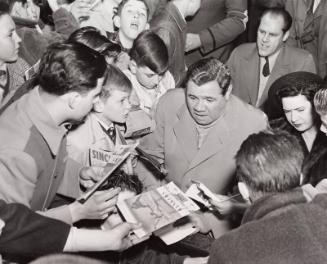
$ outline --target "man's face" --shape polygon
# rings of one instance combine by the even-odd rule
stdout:
[[[157,87],[159,83],[162,78],[162,76],[154,72],[149,68],[145,66],[140,66],[142,67],[136,66],[135,69],[135,75],[138,81],[141,85],[147,89],[153,89]]]
[[[314,112],[312,105],[304,95],[298,95],[296,96],[286,97],[282,98],[282,104],[285,115],[289,123],[298,131],[302,133],[308,130],[314,126],[314,119],[313,110]]]
[[[0,16],[0,62],[13,62],[17,60],[18,56],[19,45],[21,41],[20,37],[17,34],[15,30],[15,24],[11,17],[7,14]]]
[[[118,123],[125,123],[131,108],[131,106],[129,100],[130,92],[126,92],[118,90],[113,90],[108,98],[106,98],[100,99],[100,103],[104,104],[102,114],[105,120],[107,120],[109,124],[113,122]]]
[[[145,5],[142,1],[134,0],[129,0],[124,6],[121,11],[120,20],[120,31],[127,39],[131,40],[135,40],[136,38],[140,33],[146,29],[148,16],[147,18],[147,9]]]
[[[76,115],[75,119],[77,119],[73,121],[80,121],[84,119],[89,113],[93,108],[94,104],[98,102],[100,93],[101,93],[102,88],[104,80],[104,78],[99,78],[97,81],[97,86],[93,89],[88,92],[88,93],[81,95],[81,96],[78,107],[75,109]]]
[[[257,44],[259,55],[263,57],[270,56],[277,52],[279,50],[283,43],[288,37],[288,33],[284,33],[282,29],[284,26],[284,21],[281,15],[275,16],[268,13],[262,17],[257,33]]]
[[[318,112],[319,115],[321,120],[321,125],[320,129],[327,137],[327,113],[322,113]]]
[[[223,111],[225,107],[228,98],[222,95],[222,90],[216,81],[214,80],[200,86],[197,86],[193,81],[189,81],[187,85],[186,94],[186,101],[190,114],[197,124],[202,125],[208,125],[214,122],[219,118]]]

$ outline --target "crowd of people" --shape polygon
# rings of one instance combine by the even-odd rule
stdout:
[[[195,263],[327,263],[327,225],[322,221],[327,215],[327,37],[327,0],[11,0],[0,0],[0,262],[33,263]],[[181,224],[190,225],[197,232],[173,245],[166,245],[154,235],[139,237],[132,231],[141,227],[141,223],[125,221],[117,208],[118,201],[149,191],[172,181],[185,193],[194,181],[201,182],[215,194],[217,200],[208,198],[210,208],[204,207],[184,217]],[[91,158],[93,150],[118,155],[123,148],[134,144],[159,164],[160,173],[151,168],[136,149],[91,197],[83,202],[79,199],[103,177],[105,164]]]

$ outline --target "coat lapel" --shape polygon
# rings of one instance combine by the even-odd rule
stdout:
[[[259,57],[257,52],[256,45],[253,45],[254,49],[247,55],[249,56],[244,57],[243,68],[244,69],[243,74],[245,75],[243,79],[245,82],[248,81],[250,82],[246,84],[243,86],[248,88],[248,93],[250,100],[249,104],[255,105],[256,101],[257,101],[259,82]]]
[[[269,77],[264,90],[260,99],[259,106],[263,105],[267,99],[268,95],[269,89],[275,80],[289,72],[290,64],[288,60],[287,53],[287,47],[284,45],[281,50],[277,58],[274,66]]]
[[[92,138],[92,144],[94,148],[98,148],[102,150],[110,151],[114,149],[114,145],[109,138],[104,132],[100,126],[99,123],[98,118],[97,120],[96,116],[92,115],[91,118],[91,124],[90,126]]]
[[[190,115],[186,105],[183,105],[177,114],[178,121],[174,127],[173,128],[174,133],[175,133],[177,144],[179,144],[181,149],[185,156],[189,163],[190,162],[191,162],[198,150],[197,149],[197,132],[195,126],[194,121]]]

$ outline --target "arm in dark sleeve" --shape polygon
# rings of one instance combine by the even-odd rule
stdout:
[[[220,47],[232,41],[240,34],[245,30],[248,17],[247,14],[247,1],[243,0],[225,0],[226,10],[226,17],[222,20],[208,28],[203,30],[199,33],[202,45],[201,50],[203,53],[207,53]]]
[[[32,211],[25,206],[17,203],[12,203],[8,204],[1,200],[0,201],[0,218],[4,223],[5,225],[2,230],[0,236],[0,251],[2,255],[10,261],[12,257],[19,258],[33,258],[44,255],[53,253],[62,252],[70,231],[70,226],[60,221],[42,216]]]

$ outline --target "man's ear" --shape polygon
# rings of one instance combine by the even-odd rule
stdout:
[[[250,201],[250,194],[249,190],[247,186],[244,182],[238,182],[238,188],[240,193],[245,201]]]
[[[65,94],[63,99],[67,101],[68,103],[69,108],[73,110],[74,109],[76,109],[79,104],[82,97],[78,92],[72,92]]]
[[[224,96],[225,98],[225,100],[229,100],[232,90],[232,84],[230,84],[229,87],[228,87],[226,92]]]
[[[104,110],[104,102],[103,104],[102,100],[98,99],[96,103],[94,103],[93,107],[93,111],[98,113],[102,113]]]
[[[288,38],[290,33],[289,30],[288,31],[284,33],[283,40],[284,43]]]
[[[121,23],[120,22],[120,16],[116,15],[115,15],[113,19],[113,24],[114,22],[115,27],[120,28]]]
[[[129,67],[129,68],[131,72],[131,73],[135,75],[137,70],[137,65],[135,61],[136,60],[130,60]]]

